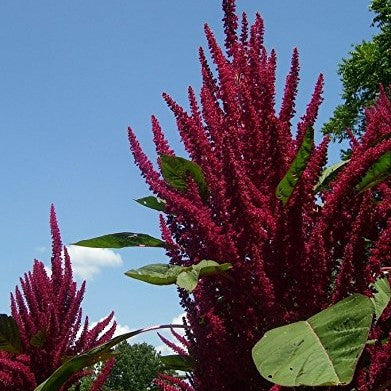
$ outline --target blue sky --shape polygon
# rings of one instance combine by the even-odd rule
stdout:
[[[220,1],[201,0],[139,1],[119,0],[114,2],[95,0],[54,2],[47,0],[36,2],[3,0],[0,4],[0,136],[0,175],[2,182],[0,197],[0,257],[2,268],[0,276],[0,312],[9,312],[9,292],[13,290],[20,276],[31,267],[34,257],[48,262],[50,241],[48,221],[50,203],[55,202],[64,243],[108,233],[124,231],[143,232],[158,236],[158,214],[135,203],[132,199],[147,195],[148,191],[132,161],[127,142],[126,129],[129,124],[134,128],[147,152],[153,154],[149,121],[152,113],[158,117],[179,155],[183,155],[171,114],[161,99],[161,92],[166,91],[186,105],[186,89],[189,84],[198,89],[200,81],[197,51],[199,45],[205,45],[202,27],[204,22],[209,22],[221,41],[222,34]],[[352,44],[371,37],[375,30],[370,27],[372,17],[368,10],[368,0],[339,0],[319,1],[299,0],[260,1],[238,0],[238,11],[246,10],[251,18],[259,10],[265,19],[267,48],[276,48],[278,57],[278,90],[280,94],[292,51],[297,45],[301,56],[301,77],[298,112],[301,116],[310,96],[318,73],[325,74],[325,100],[320,113],[317,129],[328,119],[339,100],[341,86],[336,71],[338,62],[349,50]],[[160,249],[130,249],[116,252],[90,253],[73,252],[79,273],[90,277],[83,308],[95,321],[114,309],[119,323],[133,328],[170,321],[181,312],[177,302],[175,288],[149,286],[126,278],[122,273],[128,269],[166,260]],[[150,336],[147,340],[155,343],[156,339]]]

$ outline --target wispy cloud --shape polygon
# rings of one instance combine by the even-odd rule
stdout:
[[[125,324],[118,323],[118,321],[114,315],[114,320],[117,321],[117,325],[116,330],[113,337],[136,330],[135,328],[132,328]],[[164,344],[160,344],[162,345],[155,346],[155,350],[162,355],[168,355],[173,354],[173,350]],[[164,330],[159,330],[160,333],[168,339],[179,345],[181,345],[172,335],[170,331],[166,329],[162,329]],[[178,325],[179,324],[183,324],[183,317],[185,317],[185,313],[182,313],[172,319],[170,323]],[[133,343],[137,342],[140,336],[138,335],[129,339],[129,343]],[[91,323],[90,328],[94,327],[97,323],[102,321],[105,318],[102,318],[97,321]],[[179,334],[184,335],[184,330],[179,328],[175,330]],[[110,327],[108,326],[105,331]]]
[[[127,325],[126,324],[124,325],[117,323],[117,326],[115,331],[114,336],[115,337],[119,335],[127,333],[131,331],[136,330],[131,328]],[[134,336],[133,339],[135,338]]]
[[[102,268],[111,267],[117,267],[122,265],[123,261],[120,255],[109,249],[98,249],[71,245],[67,247],[72,263],[74,273],[82,279],[91,280],[93,279],[95,275],[99,274]]]
[[[132,328],[131,328],[126,324],[122,324],[118,323],[118,321],[114,315],[113,320],[117,322],[116,330],[115,331],[113,337],[115,337],[119,335],[127,333],[136,329]],[[97,321],[91,323],[89,327],[90,329],[97,325],[100,322],[106,318],[102,318]],[[107,331],[110,328],[112,324],[110,322],[110,325],[103,331]],[[138,337],[133,337],[132,340],[133,340]]]
[[[173,354],[173,350],[171,348],[164,344],[162,344],[157,346],[156,345],[155,350],[162,356],[164,356]]]
[[[178,324],[182,325],[183,323],[183,318],[186,318],[186,313],[184,312],[178,315],[178,316],[173,318],[171,322],[173,324]],[[179,329],[176,331],[180,334],[184,335],[184,333],[183,329]]]
[[[44,265],[44,268],[48,276],[51,277],[52,273],[52,272],[51,268],[46,265]]]

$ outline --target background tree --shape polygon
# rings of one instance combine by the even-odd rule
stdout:
[[[116,359],[116,363],[111,374],[105,384],[112,390],[119,391],[131,390],[138,391],[157,390],[158,388],[153,385],[152,382],[156,375],[163,370],[163,365],[160,359],[160,355],[155,350],[153,346],[146,343],[136,344],[130,344],[125,341],[116,347],[115,351],[119,353]]]
[[[134,344],[130,344],[125,341],[115,347],[115,352],[118,353],[114,367],[111,373],[101,391],[153,391],[158,389],[152,382],[159,372],[163,372],[163,365],[161,361],[160,356],[155,350],[153,346],[146,343]],[[93,381],[93,376],[89,376],[81,380],[80,391],[86,391],[90,389],[90,385]]]
[[[391,0],[371,0],[370,9],[376,13],[372,25],[379,28],[379,33],[373,36],[372,41],[365,41],[355,46],[347,58],[343,59],[339,66],[338,72],[341,77],[343,85],[343,90],[342,94],[343,102],[341,105],[337,106],[332,117],[324,126],[323,131],[328,134],[332,135],[336,139],[341,140],[347,137],[346,129],[349,128],[356,133],[360,135],[363,131],[365,125],[364,108],[373,104],[375,99],[379,94],[379,85],[382,84],[386,87],[389,87],[391,83]]]

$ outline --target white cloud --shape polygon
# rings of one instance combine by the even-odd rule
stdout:
[[[115,316],[112,318],[114,319],[112,320],[117,322],[116,329],[114,333],[113,338],[119,335],[127,333],[136,329],[132,328],[131,329],[128,325],[124,324],[124,325],[119,323]],[[89,329],[93,328],[95,326],[100,322],[106,318],[102,318],[97,321],[93,322],[90,324]],[[112,326],[112,323],[111,323],[103,330],[106,331]],[[138,337],[136,336],[134,337],[132,337],[132,341],[136,339]]]
[[[74,274],[83,279],[89,280],[93,279],[95,275],[100,273],[101,269],[105,267],[117,267],[123,264],[123,261],[120,255],[111,250],[107,249],[91,248],[71,245],[67,247],[72,263]]]
[[[183,324],[183,318],[186,318],[186,313],[184,312],[180,314],[172,319],[171,324],[179,324],[179,325]],[[177,332],[181,334],[185,334],[184,333],[183,329],[178,329]]]
[[[155,350],[163,356],[168,355],[169,355],[173,354],[173,350],[171,348],[164,344],[162,344],[155,347]]]
[[[131,328],[126,324],[122,324],[118,323],[118,321],[114,315],[113,320],[117,321],[117,325],[116,330],[113,337],[132,331],[136,330],[135,328]],[[174,354],[171,348],[164,344],[160,344],[162,345],[155,346],[156,351],[161,353],[161,355],[165,355]],[[163,329],[158,332],[176,344],[182,346],[172,335],[169,329]],[[172,319],[170,324],[174,324],[178,325],[183,324],[182,318],[186,316],[186,313],[182,313]],[[137,342],[140,336],[138,335],[132,338],[128,341],[131,343]],[[102,318],[97,321],[91,323],[89,327],[90,328],[94,327],[97,323],[103,320],[105,318]],[[179,328],[175,329],[178,334],[184,335],[184,330]],[[111,325],[111,323],[105,330],[106,332]]]
[[[51,277],[52,273],[52,272],[51,268],[46,265],[44,265],[44,268],[48,276]]]
[[[128,325],[122,325],[118,323],[117,322],[117,326],[114,334],[113,337],[115,337],[119,335],[127,333],[134,330],[135,329],[131,329]]]

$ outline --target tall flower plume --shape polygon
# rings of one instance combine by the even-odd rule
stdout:
[[[46,272],[44,264],[40,261],[35,260],[32,271],[26,273],[20,280],[20,287],[16,286],[15,293],[11,293],[11,314],[17,325],[20,336],[20,352],[16,353],[0,352],[0,389],[6,391],[28,391],[33,389],[47,378],[62,364],[64,359],[84,352],[111,339],[116,327],[116,323],[113,319],[113,312],[95,326],[90,329],[87,316],[82,323],[82,313],[81,304],[85,291],[85,281],[79,289],[73,278],[71,261],[66,248],[62,244],[54,208],[52,204],[50,215],[50,224],[52,239],[51,275]],[[61,390],[65,390],[87,374],[84,370],[73,376]],[[103,383],[100,377],[98,382]],[[94,390],[100,389],[95,386]]]
[[[189,113],[167,94],[162,95],[175,116],[180,135],[191,160],[201,167],[208,189],[208,194],[201,194],[190,180],[186,191],[179,191],[168,185],[142,150],[133,131],[129,127],[129,140],[134,158],[151,190],[166,202],[167,218],[161,218],[162,237],[167,244],[167,252],[173,264],[188,265],[207,259],[233,264],[228,279],[218,276],[202,279],[192,295],[179,289],[180,302],[186,311],[189,324],[187,348],[195,363],[194,375],[190,382],[196,391],[219,390],[223,391],[280,389],[260,377],[251,359],[251,349],[266,331],[285,324],[307,318],[352,293],[358,292],[370,295],[369,286],[381,273],[381,269],[391,265],[391,196],[390,179],[385,180],[370,190],[360,192],[355,188],[367,170],[385,153],[391,151],[391,104],[383,90],[374,107],[367,110],[367,130],[361,140],[352,140],[351,159],[327,188],[316,194],[314,189],[327,158],[328,139],[313,147],[309,161],[286,206],[274,195],[277,186],[289,168],[304,138],[307,129],[314,125],[322,99],[323,75],[319,76],[305,113],[299,120],[296,132],[291,131],[299,76],[299,54],[295,48],[279,112],[275,111],[275,85],[276,55],[274,51],[269,54],[263,44],[264,23],[258,14],[250,27],[245,13],[239,28],[233,0],[223,0],[226,55],[218,44],[210,27],[204,27],[211,58],[216,69],[214,74],[203,49],[199,51],[202,79],[199,103],[193,90],[189,88]],[[373,337],[386,343],[367,347],[359,363],[355,380],[347,389],[372,390],[384,388],[391,377],[391,310],[390,306],[372,331]],[[174,154],[154,116],[152,126],[157,154]],[[164,378],[156,381],[166,391],[185,390],[189,386]]]

